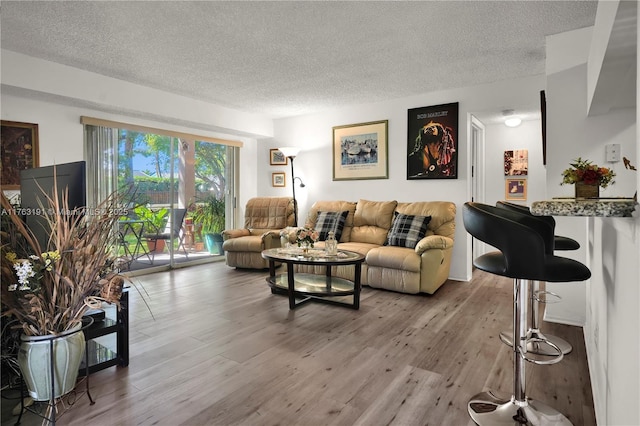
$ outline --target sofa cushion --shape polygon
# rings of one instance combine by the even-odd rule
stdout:
[[[424,237],[427,231],[427,227],[432,217],[430,216],[407,215],[395,212],[392,226],[388,233],[386,245],[411,248],[415,248],[416,244]]]
[[[393,220],[393,213],[398,201],[370,201],[362,199],[358,201],[354,217],[354,225],[351,235],[351,241],[383,245],[387,239],[387,235]]]
[[[316,222],[317,214],[319,211],[332,212],[337,212],[348,211],[343,230],[342,235],[338,242],[346,242],[350,241],[354,218],[354,214],[356,209],[356,203],[349,201],[316,201],[311,207],[307,215],[305,223],[305,227],[314,227]]]
[[[454,239],[455,235],[455,228],[456,208],[456,204],[446,201],[429,201],[425,202],[420,202],[398,203],[396,210],[400,213],[411,215],[431,216],[432,218],[428,226],[428,230],[426,235],[439,235]]]
[[[369,251],[375,248],[381,247],[377,244],[364,243],[354,242],[348,242],[346,243],[342,243],[338,244],[338,250],[344,250],[351,251],[359,253],[366,257]]]
[[[249,236],[243,236],[226,240],[223,244],[223,249],[228,252],[249,252],[260,253],[264,248],[261,236],[255,235],[251,235]]]
[[[294,223],[294,206],[292,197],[257,197],[248,200],[245,209],[245,220],[244,227],[248,229],[281,229]]]
[[[341,237],[348,212],[349,211],[335,212],[318,211],[314,229],[319,232],[319,240],[324,241],[327,239],[329,232],[334,232],[335,239],[339,241]]]

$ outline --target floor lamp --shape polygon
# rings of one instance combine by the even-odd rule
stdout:
[[[298,227],[298,210],[297,201],[295,193],[295,183],[296,179],[300,180],[300,187],[305,187],[305,186],[300,177],[295,177],[294,170],[294,159],[298,154],[300,150],[298,147],[283,147],[279,149],[282,154],[289,159],[291,165],[292,187],[293,194],[294,212],[294,226]]]

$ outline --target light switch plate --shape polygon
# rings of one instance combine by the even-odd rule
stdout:
[[[609,162],[619,162],[621,159],[621,152],[620,144],[607,144],[605,147],[606,161]]]

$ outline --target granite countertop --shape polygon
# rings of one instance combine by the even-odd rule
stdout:
[[[534,215],[543,216],[582,216],[605,217],[631,217],[638,203],[633,198],[595,198],[591,199],[573,198],[553,198],[555,199],[544,201],[537,201],[532,203],[531,211]]]

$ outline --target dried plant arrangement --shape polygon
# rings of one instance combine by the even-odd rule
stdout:
[[[13,208],[3,192],[1,200],[5,225],[2,237],[1,256],[1,274],[2,316],[12,316],[20,322],[24,334],[34,336],[56,334],[69,330],[82,321],[82,316],[91,308],[99,307],[103,301],[118,304],[125,278],[114,267],[114,251],[117,225],[126,193],[113,193],[95,208],[73,211],[69,209],[68,193],[59,194],[54,184],[52,197],[46,196],[48,206],[42,208],[50,236],[48,248],[41,248],[36,238],[20,217],[12,213]]]

